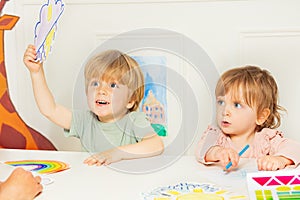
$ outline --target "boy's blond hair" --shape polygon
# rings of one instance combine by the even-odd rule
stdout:
[[[131,100],[135,101],[134,105],[129,112],[137,110],[141,101],[144,96],[144,77],[140,67],[134,59],[127,55],[117,50],[108,50],[94,56],[86,63],[84,72],[85,82],[85,88],[87,92],[89,82],[93,79],[95,79],[108,82],[117,80],[120,84],[127,85],[132,92]]]
[[[257,125],[256,131],[259,131],[264,128],[276,128],[280,126],[281,122],[281,117],[279,111],[285,111],[285,109],[278,104],[278,88],[276,82],[270,73],[266,70],[260,68],[256,66],[246,66],[232,69],[225,72],[220,78],[218,82],[216,87],[215,92],[216,97],[223,96],[229,92],[233,95],[234,100],[240,100],[241,96],[248,106],[257,110],[257,116],[266,108],[270,110],[270,114],[266,121],[261,125]]]

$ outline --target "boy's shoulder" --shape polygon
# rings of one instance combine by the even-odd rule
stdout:
[[[72,109],[72,114],[73,118],[78,119],[76,120],[80,120],[87,121],[96,119],[97,121],[97,118],[95,114],[92,111],[88,110],[84,110],[74,109],[73,111]]]
[[[143,118],[143,119],[147,118],[145,113],[140,111],[131,111],[133,112],[129,112],[126,116],[127,116],[131,119],[138,119]]]
[[[150,125],[150,121],[147,117],[145,113],[140,111],[133,111],[129,113],[126,116],[126,118],[130,120],[131,122],[132,123],[139,126],[148,126]]]

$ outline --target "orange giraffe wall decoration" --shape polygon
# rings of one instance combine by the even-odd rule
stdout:
[[[5,65],[4,42],[4,30],[11,30],[15,25],[20,18],[17,16],[3,14],[5,15],[0,16],[0,148],[26,149],[35,150],[57,150],[55,146],[44,136],[26,124],[21,118],[15,108],[10,98]],[[0,11],[1,12],[7,0],[0,0]]]

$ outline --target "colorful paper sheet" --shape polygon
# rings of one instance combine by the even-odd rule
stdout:
[[[53,160],[19,160],[15,161],[6,161],[5,164],[6,164],[17,167],[22,167],[27,170],[35,172],[42,174],[48,174],[55,173],[69,169],[70,167],[69,165],[61,161]]]
[[[250,173],[247,174],[247,180],[249,195],[251,200],[300,200],[300,170],[280,170],[278,171],[269,171]]]
[[[202,199],[209,200],[238,200],[247,199],[247,197],[243,195],[237,195],[232,192],[225,190],[218,186],[214,185],[210,183],[188,183],[184,182],[186,183],[181,183],[173,185],[163,187],[159,187],[149,192],[145,193],[142,194],[144,199],[145,200],[171,200],[198,199],[198,200]]]

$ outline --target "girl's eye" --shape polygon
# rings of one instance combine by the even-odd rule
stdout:
[[[239,108],[241,108],[242,107],[240,103],[234,103],[234,107]]]
[[[115,83],[111,83],[110,86],[112,88],[117,88],[119,86]]]
[[[100,86],[100,83],[97,81],[92,81],[91,84],[92,87],[96,87]]]
[[[222,106],[223,105],[226,103],[222,100],[219,100],[218,99],[217,104]]]

